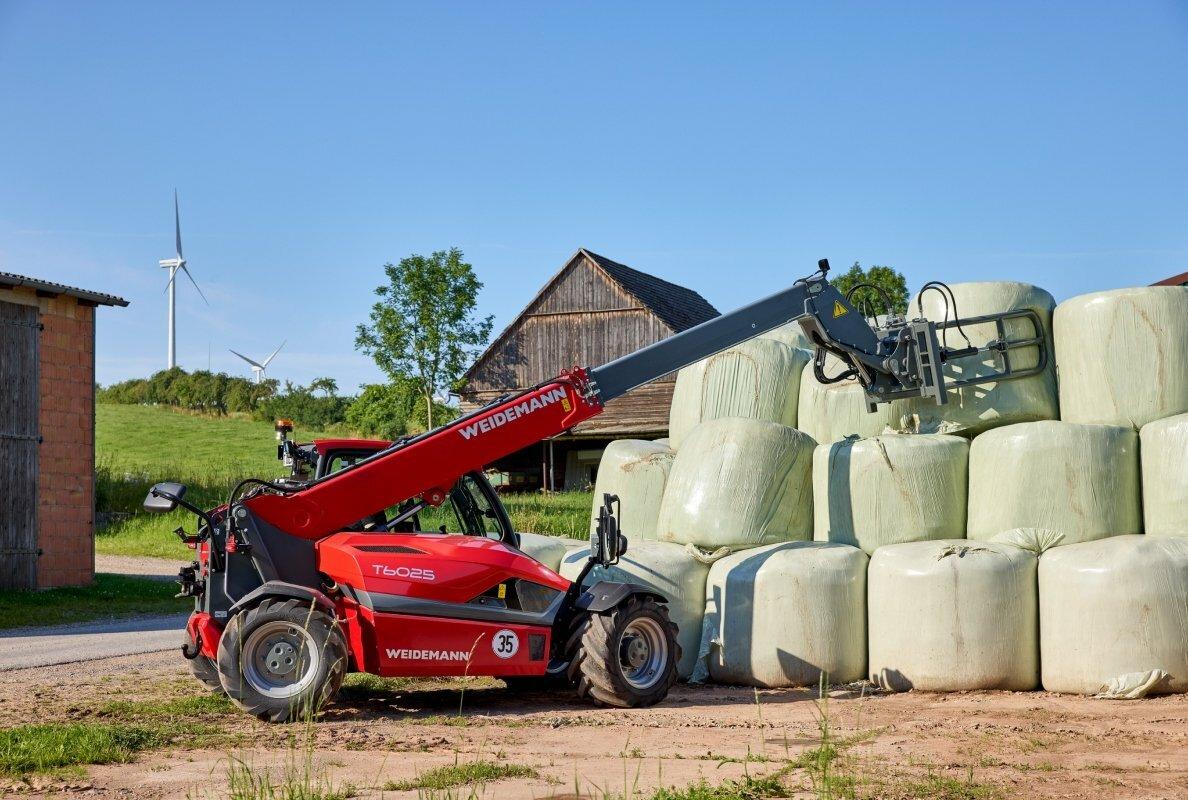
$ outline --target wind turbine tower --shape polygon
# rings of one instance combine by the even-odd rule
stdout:
[[[268,365],[284,346],[287,341],[286,340],[261,362],[257,362],[238,352],[233,350],[228,351],[247,362],[251,367],[254,377],[256,383],[261,383],[265,377],[265,371]]]
[[[182,247],[177,192],[175,188],[175,232],[176,254],[174,258],[159,260],[159,266],[169,270],[169,278],[166,289],[168,293],[168,327],[167,350],[167,368],[171,369],[176,366],[176,274],[180,271],[184,272],[207,305],[210,304],[189,271],[182,253]]]

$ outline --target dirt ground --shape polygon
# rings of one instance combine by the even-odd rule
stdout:
[[[338,788],[350,783],[359,797],[602,798],[613,796],[649,798],[658,786],[685,787],[702,779],[712,784],[783,768],[792,796],[814,797],[811,771],[786,766],[820,743],[821,708],[814,690],[766,690],[713,686],[678,686],[661,707],[632,711],[595,709],[560,693],[514,693],[495,681],[420,683],[352,691],[313,726],[270,726],[236,714],[214,715],[218,733],[197,749],[183,745],[142,753],[131,763],[87,767],[85,776],[0,781],[0,794],[92,796],[107,798],[226,797],[230,759],[237,759],[278,778],[313,751],[313,773]],[[1188,696],[1166,696],[1137,701],[1107,701],[1042,693],[872,694],[839,688],[829,693],[827,715],[844,755],[832,767],[858,778],[859,796],[984,798],[1188,798]],[[176,653],[169,652],[0,674],[0,728],[38,721],[87,719],[111,700],[174,698],[202,694]],[[540,777],[507,779],[440,792],[384,790],[385,784],[415,779],[432,768],[478,760],[527,766]],[[926,793],[923,781],[949,778],[989,788],[958,794]]]

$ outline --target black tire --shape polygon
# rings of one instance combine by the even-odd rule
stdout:
[[[218,668],[215,662],[207,656],[200,653],[194,659],[188,659],[190,671],[196,679],[212,691],[220,695],[225,693],[220,680]]]
[[[567,643],[567,652],[571,653],[568,675],[580,696],[601,705],[625,708],[651,706],[663,700],[676,680],[681,649],[676,640],[677,626],[670,620],[667,609],[652,599],[633,596],[606,614],[590,614],[579,620]]]
[[[230,699],[247,712],[265,721],[284,722],[313,717],[337,694],[347,670],[347,647],[339,626],[331,616],[295,599],[268,599],[233,617],[223,633],[218,651],[217,666],[222,687]]]

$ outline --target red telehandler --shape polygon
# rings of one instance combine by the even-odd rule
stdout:
[[[569,682],[578,694],[597,703],[620,707],[648,706],[662,700],[675,680],[679,648],[663,597],[644,585],[585,580],[594,566],[614,564],[628,545],[617,524],[618,499],[603,496],[587,564],[572,583],[518,550],[519,539],[481,470],[484,466],[600,414],[606,402],[638,386],[795,319],[816,347],[814,370],[823,383],[856,377],[872,405],[900,397],[929,397],[944,404],[948,387],[1025,377],[1043,370],[1047,359],[1046,334],[1038,316],[1029,310],[958,320],[955,299],[942,283],[925,286],[945,296],[948,313],[941,323],[889,314],[876,328],[827,280],[828,262],[822,260],[817,273],[776,294],[596,368],[574,367],[552,380],[489,404],[427,433],[394,442],[367,444],[336,472],[324,463],[306,480],[244,479],[232,490],[226,504],[207,512],[185,501],[185,486],[162,482],[149,491],[144,508],[157,513],[184,507],[199,516],[198,532],[183,538],[199,557],[179,574],[183,595],[195,598],[182,649],[198,678],[259,718],[279,722],[314,712],[334,697],[347,671],[360,671],[385,676],[494,676],[507,679],[552,678]],[[945,362],[976,356],[995,365],[966,380],[945,380]],[[998,338],[977,347],[964,335],[962,324],[997,322]],[[1010,353],[1021,346],[1039,350],[1038,364],[1025,370],[1012,367]],[[1035,336],[1009,340],[1004,322],[1023,316],[1031,320]],[[840,375],[824,375],[825,353],[833,353],[846,367]],[[960,333],[966,346],[950,349],[944,341],[950,328]],[[449,516],[457,531],[437,524]]]

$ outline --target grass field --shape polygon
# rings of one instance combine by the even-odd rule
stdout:
[[[32,593],[20,590],[0,590],[0,630],[32,625],[49,625],[99,618],[116,617],[147,613],[174,613],[186,610],[186,604],[174,597],[178,587],[173,583],[122,575],[98,574],[93,585],[86,587],[64,587]]]
[[[276,438],[271,424],[240,417],[217,418],[185,413],[166,408],[100,404],[97,408],[97,505],[103,523],[96,537],[96,550],[101,553],[187,559],[192,555],[171,532],[181,524],[193,533],[195,519],[184,510],[159,516],[141,512],[141,504],[151,485],[166,480],[179,481],[188,487],[187,499],[207,509],[224,502],[233,485],[245,477],[273,478],[284,474],[284,468],[276,458]],[[587,492],[569,492],[550,495],[509,495],[503,499],[516,530],[586,539],[592,495]],[[297,429],[298,440],[314,439],[319,432]]]

